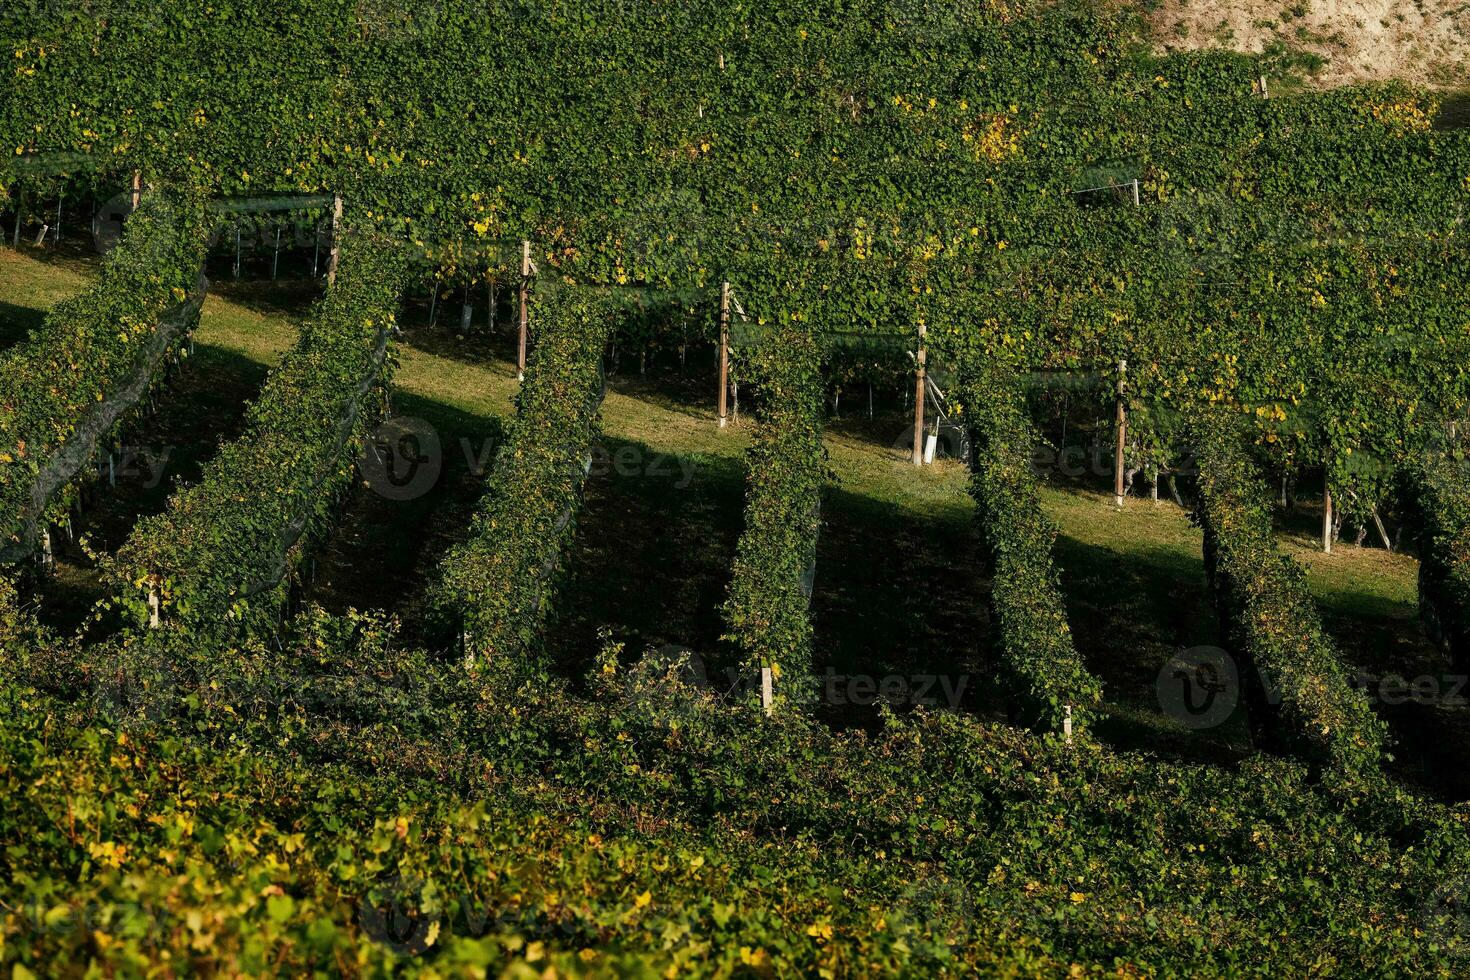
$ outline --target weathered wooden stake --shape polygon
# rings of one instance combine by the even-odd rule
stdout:
[[[522,249],[520,282],[518,288],[519,328],[517,364],[517,380],[523,380],[527,359],[528,331],[528,295],[531,272],[530,240],[522,240]]]
[[[924,411],[927,352],[925,344],[926,332],[926,324],[921,320],[918,327],[919,339],[917,358],[914,403],[914,430],[912,460],[914,465],[924,465]]]
[[[1259,85],[1261,94],[1263,99],[1269,100],[1270,96],[1266,75],[1262,75],[1259,79]]]
[[[1116,448],[1114,473],[1115,505],[1121,508],[1124,504],[1124,475],[1127,423],[1124,396],[1126,372],[1126,360],[1119,360],[1119,377],[1116,402]]]
[[[1139,179],[1135,178],[1132,182],[1132,200],[1135,207],[1141,206],[1140,183]]]
[[[1322,544],[1324,553],[1330,554],[1332,550],[1333,505],[1330,488],[1324,490],[1324,510],[1322,534]]]
[[[329,286],[334,284],[340,256],[340,234],[343,216],[343,197],[338,193],[334,198],[331,228],[332,242],[328,260],[327,281]]]
[[[12,238],[12,248],[18,250],[24,217],[25,199],[25,191],[23,187],[18,190],[17,199],[17,208],[14,231]]]
[[[1371,516],[1379,535],[1385,549],[1392,554],[1395,548],[1386,532],[1386,529],[1375,506],[1371,510]]]
[[[1073,731],[1073,724],[1072,707],[1069,705],[1065,705],[1064,710],[1063,729],[1065,741],[1069,743],[1072,741]]]
[[[142,185],[140,171],[134,171],[132,178],[130,201],[131,211],[136,211],[140,205]]]
[[[773,677],[771,668],[767,666],[761,668],[761,700],[764,713],[767,717],[771,716],[773,709]]]
[[[158,628],[161,624],[161,602],[159,592],[157,586],[153,584],[150,588],[148,599],[149,615],[149,624],[150,628]]]
[[[721,289],[719,320],[718,408],[718,423],[720,428],[726,427],[728,421],[727,417],[729,384],[729,330],[730,308],[730,283],[722,282]]]

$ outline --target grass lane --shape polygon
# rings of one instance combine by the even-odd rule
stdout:
[[[740,523],[748,424],[717,429],[702,358],[691,357],[687,373],[656,365],[649,376],[614,375],[604,407],[604,447],[587,485],[587,506],[568,577],[572,596],[548,640],[563,669],[576,677],[590,663],[605,625],[634,652],[673,643],[711,654],[711,678],[719,683],[720,611]],[[977,560],[964,468],[947,461],[920,469],[907,463],[907,420],[891,414],[831,420],[824,437],[835,481],[825,508],[814,603],[819,672],[881,677],[943,674],[962,682],[959,701],[969,709],[995,713],[984,579]],[[1218,626],[1206,595],[1199,532],[1176,504],[1135,499],[1117,511],[1105,487],[1044,484],[1042,502],[1060,529],[1058,554],[1071,622],[1082,654],[1106,685],[1112,717],[1101,731],[1111,741],[1190,755],[1229,757],[1249,749],[1241,718],[1198,736],[1160,713],[1156,685],[1161,666],[1180,648],[1219,644]],[[516,386],[509,336],[464,338],[417,324],[412,310],[396,377],[395,412],[427,420],[440,437],[444,473],[430,494],[412,501],[390,501],[363,489],[345,510],[342,531],[321,557],[313,597],[330,607],[392,607],[411,622],[426,575],[445,546],[461,533],[480,490],[487,440],[512,409]],[[1305,567],[1309,585],[1349,663],[1372,674],[1439,675],[1446,665],[1416,624],[1417,560],[1342,543],[1331,556],[1319,552],[1308,515],[1295,515],[1277,537],[1283,549]],[[310,283],[223,282],[206,303],[195,356],[213,378],[235,369],[255,385],[296,338],[295,323],[313,292]],[[38,260],[0,250],[0,327],[25,321],[85,283],[85,263]],[[1420,781],[1453,783],[1445,743],[1466,744],[1466,712],[1410,704],[1385,706]],[[871,723],[872,707],[848,704],[830,710],[834,722]]]

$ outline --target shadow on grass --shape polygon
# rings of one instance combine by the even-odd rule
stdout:
[[[714,358],[707,345],[691,345],[683,365],[672,353],[650,360],[647,372],[640,375],[636,356],[623,358],[616,367],[610,357],[606,362],[610,389],[658,407],[712,418],[716,410],[717,387]],[[405,342],[419,351],[466,365],[516,364],[518,337],[513,307],[503,305],[493,332],[478,307],[472,330],[462,335],[458,329],[460,304],[457,299],[442,310],[436,326],[428,326],[427,303],[409,302],[402,315]],[[533,322],[531,342],[536,342]]]
[[[1467,755],[1470,751],[1470,706],[1461,700],[1454,704],[1439,704],[1415,700],[1412,694],[1405,703],[1388,705],[1380,702],[1377,707],[1378,713],[1388,721],[1395,744],[1391,750],[1396,758],[1388,767],[1395,776],[1417,787],[1420,791],[1449,802],[1470,801],[1470,767],[1467,763]],[[1448,677],[1446,672],[1441,672],[1441,691],[1457,690],[1459,699],[1470,698],[1470,687],[1466,687],[1463,676]],[[1402,695],[1394,693],[1391,697],[1396,700]]]
[[[664,645],[688,647],[702,656],[712,684],[723,689],[737,655],[719,639],[726,627],[721,616],[744,514],[745,464],[739,456],[663,454],[643,443],[606,437],[587,485],[586,502],[562,594],[561,615],[546,638],[561,671],[579,680],[590,667],[599,646],[598,627],[609,626],[632,658]],[[829,486],[825,496],[812,610],[817,674],[840,674],[837,703],[823,705],[822,716],[838,725],[875,725],[879,717],[871,695],[848,696],[849,678],[902,678],[909,693],[928,683],[927,697],[943,696],[939,683],[913,679],[943,675],[962,696],[959,707],[973,711],[984,702],[984,680],[995,675],[986,665],[986,615],[974,572],[974,544],[967,520],[938,526],[889,504]]]
[[[30,332],[41,327],[45,319],[47,310],[27,307],[0,301],[0,350],[7,349],[26,340]]]
[[[1209,602],[1203,568],[1199,559],[1164,546],[1143,546],[1124,551],[1083,543],[1064,535],[1058,538],[1055,551],[1075,642],[1092,672],[1104,682],[1110,699],[1134,709],[1157,709],[1156,681],[1160,670],[1176,652],[1192,647],[1221,644],[1217,617]]]
[[[320,297],[325,289],[325,282],[308,278],[283,278],[272,281],[267,270],[264,277],[252,277],[234,281],[228,269],[222,269],[207,263],[206,272],[210,279],[211,296],[267,317],[275,317],[294,322],[307,313],[312,303]]]
[[[468,413],[422,397],[394,391],[394,424],[417,418],[431,426],[439,441],[437,477],[410,495],[358,481],[341,512],[335,531],[317,554],[307,596],[332,612],[343,613],[348,608],[389,610],[401,616],[413,641],[421,643],[422,609],[438,561],[453,543],[463,540],[501,437],[500,419]]]
[[[724,629],[720,608],[726,596],[742,521],[745,473],[742,457],[666,453],[640,442],[604,436],[586,484],[585,502],[559,602],[561,613],[546,638],[561,671],[580,681],[591,666],[600,645],[598,628],[608,625],[634,658],[650,649],[672,644],[696,650],[708,663],[711,678],[722,678],[730,656],[719,639]]]
[[[1335,593],[1330,603],[1319,603],[1325,630],[1337,646],[1350,673],[1367,694],[1379,715],[1389,724],[1394,759],[1388,768],[1397,776],[1433,796],[1454,801],[1470,799],[1470,679],[1452,667],[1448,655],[1428,640],[1414,606],[1352,591]]]
[[[1160,676],[1176,655],[1189,648],[1223,646],[1218,620],[1210,600],[1200,558],[1163,545],[1138,546],[1125,551],[1084,543],[1063,535],[1057,539],[1055,553],[1075,644],[1091,672],[1102,681],[1109,709],[1096,727],[1097,736],[1120,749],[1144,750],[1168,757],[1203,762],[1231,763],[1250,750],[1248,729],[1240,713],[1212,729],[1190,730],[1166,715],[1160,701]]]
[[[69,236],[58,245],[53,242],[40,247],[33,246],[28,240],[22,240],[19,251],[25,258],[83,276],[89,279],[94,276],[102,263],[103,257],[95,248],[90,237],[80,238]]]
[[[901,711],[916,698],[936,699],[942,706],[991,715],[1004,715],[987,603],[988,583],[981,575],[978,547],[970,520],[927,520],[894,505],[833,486],[825,496],[812,611],[815,633],[815,667],[823,687],[822,714],[834,725],[871,727],[880,721],[874,698],[886,678]]]
[[[871,420],[865,415],[851,414],[826,419],[825,428],[829,434],[843,436],[859,443],[894,451],[895,459],[906,459],[911,447],[914,420],[911,414],[888,408],[877,412]]]
[[[1171,757],[1228,764],[1252,750],[1243,708],[1214,728],[1191,732],[1172,722],[1161,710],[1158,695],[1159,671],[1176,651],[1194,646],[1225,646],[1198,556],[1165,546],[1101,547],[1063,536],[1057,542],[1057,558],[1076,644],[1092,672],[1103,681],[1110,711],[1096,726],[1099,737],[1119,748],[1146,750]],[[1387,721],[1396,747],[1387,768],[1394,776],[1434,796],[1452,800],[1470,799],[1470,772],[1465,758],[1470,722],[1470,705],[1443,704],[1440,699],[1406,696],[1398,686],[1383,687],[1381,678],[1419,679],[1440,694],[1470,698],[1470,686],[1451,671],[1444,655],[1426,641],[1414,608],[1365,591],[1335,589],[1318,607],[1325,630],[1335,643],[1351,678],[1366,685],[1379,715]]]
[[[1334,593],[1330,601],[1318,601],[1318,607],[1326,630],[1336,643],[1348,663],[1371,672],[1397,671],[1415,674],[1441,669],[1445,658],[1433,646],[1424,634],[1414,607],[1391,601],[1380,595],[1350,591]]]

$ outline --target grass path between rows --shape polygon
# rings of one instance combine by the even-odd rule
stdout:
[[[841,490],[892,506],[898,511],[957,530],[972,513],[963,468],[948,462],[925,468],[913,468],[891,444],[874,438],[864,426],[839,422],[830,425],[825,443]],[[1201,556],[1199,536],[1177,505],[1134,500],[1118,512],[1103,493],[1048,485],[1042,500],[1068,542],[1117,556],[1167,554],[1198,562]],[[1329,608],[1396,620],[1412,613],[1417,589],[1417,563],[1412,557],[1344,546],[1325,556],[1305,534],[1282,533],[1282,548],[1305,566],[1314,595]],[[603,408],[606,434],[686,457],[740,458],[748,444],[747,426],[719,431],[708,408],[701,411],[646,391],[627,393],[613,387]],[[502,360],[474,361],[416,348],[411,342],[402,346],[396,384],[398,390],[477,418],[503,417],[511,413],[516,384],[512,365]],[[205,307],[197,337],[199,347],[215,347],[272,368],[294,341],[297,329],[290,320],[232,300],[232,284],[218,282]],[[0,336],[17,322],[38,323],[40,312],[86,285],[86,265],[76,262],[46,262],[0,249]]]
[[[906,462],[902,419],[832,419],[825,439],[835,483],[827,504],[813,613],[818,629],[818,664],[851,673],[994,672],[982,582],[977,581],[965,471],[952,461],[918,469]],[[719,638],[718,608],[736,535],[749,422],[720,431],[701,396],[701,379],[613,377],[603,412],[608,448],[632,447],[640,461],[667,459],[670,476],[594,478],[571,586],[581,601],[557,640],[587,648],[600,625],[626,625],[635,643],[677,642],[701,648]],[[1176,504],[1133,499],[1119,511],[1104,491],[1047,484],[1042,502],[1059,527],[1058,560],[1078,647],[1107,686],[1120,740],[1146,742],[1185,734],[1159,713],[1155,684],[1161,666],[1180,648],[1219,644],[1217,624],[1206,600],[1199,531]],[[1444,670],[1415,624],[1417,562],[1412,557],[1345,545],[1325,556],[1308,534],[1284,529],[1278,539],[1283,550],[1301,563],[1328,625],[1351,663],[1369,670]],[[401,413],[422,415],[442,431],[448,454],[455,439],[470,442],[512,411],[517,384],[505,343],[414,327],[400,346],[395,399]],[[231,283],[219,281],[206,304],[197,339],[198,348],[270,368],[293,343],[310,284]],[[86,284],[88,262],[39,259],[0,249],[0,334],[39,322],[40,311]],[[348,548],[337,558],[344,602],[361,600],[363,549]],[[377,537],[395,521],[391,509],[359,517],[358,539]],[[465,475],[458,514],[471,507],[478,483]],[[458,528],[448,527],[426,549],[430,553]],[[1245,737],[1234,730],[1214,734],[1229,743]]]

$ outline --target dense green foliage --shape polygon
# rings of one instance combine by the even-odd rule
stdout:
[[[1470,669],[1470,474],[1466,473],[1464,460],[1442,453],[1426,452],[1417,459],[1410,473],[1419,528],[1420,581],[1419,585],[1421,614],[1432,634],[1447,647],[1458,670]]]
[[[3,954],[41,971],[65,964],[190,964],[194,967],[384,973],[394,964],[445,975],[522,964],[564,972],[839,973],[1082,975],[1380,973],[1455,976],[1468,952],[1452,903],[1470,868],[1470,812],[1423,802],[1390,788],[1328,790],[1298,764],[1262,756],[1239,768],[1175,764],[938,713],[888,719],[879,733],[834,732],[794,711],[763,720],[750,705],[723,705],[655,660],[593,678],[594,701],[570,697],[555,680],[522,686],[492,674],[478,679],[399,644],[382,621],[308,614],[280,635],[220,651],[167,629],[78,650],[37,642],[7,616],[0,730],[0,822],[13,842],[0,856],[7,883]]]
[[[606,342],[615,322],[615,308],[605,295],[565,284],[541,284],[535,298],[536,341],[527,362],[525,380],[517,395],[515,414],[498,449],[484,497],[464,542],[452,549],[442,563],[434,602],[442,617],[461,631],[468,661],[512,666],[538,637],[550,613],[566,551],[574,535],[605,386],[602,361]]]
[[[1453,287],[1470,268],[1458,227],[1470,188],[1470,139],[1432,129],[1434,100],[1398,86],[1260,99],[1251,88],[1262,71],[1289,82],[1293,60],[1210,53],[1152,58],[1131,16],[1070,4],[807,3],[736,7],[583,0],[569,4],[453,0],[401,10],[350,0],[286,4],[240,0],[202,19],[185,3],[161,3],[90,17],[79,3],[37,5],[4,25],[16,54],[0,116],[0,167],[31,154],[85,152],[106,173],[193,156],[220,193],[341,190],[393,233],[418,244],[458,282],[478,266],[502,274],[514,253],[503,242],[529,236],[547,268],[575,261],[581,279],[698,288],[729,278],[743,297],[778,279],[788,287],[776,307],[750,310],[773,326],[820,299],[831,309],[815,331],[909,342],[924,307],[935,354],[1010,345],[1030,363],[1098,371],[1125,357],[1135,364],[1140,436],[1151,404],[1222,397],[1252,405],[1281,437],[1282,465],[1332,465],[1337,486],[1359,481],[1365,506],[1385,485],[1359,461],[1392,458],[1401,413],[1419,399],[1466,405],[1463,319]],[[864,354],[834,359],[831,377],[904,370],[904,360]],[[1136,178],[1143,207],[1076,190]],[[273,82],[268,94],[241,80],[240,64]],[[110,51],[110,71],[97,72],[96,50]]]
[[[1384,727],[1361,692],[1352,689],[1346,666],[1322,626],[1320,616],[1299,565],[1278,551],[1272,535],[1272,511],[1268,493],[1246,448],[1245,433],[1232,413],[1219,409],[1201,412],[1190,429],[1198,442],[1200,517],[1204,527],[1206,565],[1227,635],[1241,660],[1239,668],[1252,718],[1274,745],[1290,745],[1341,776],[1372,778],[1381,762]]]
[[[1033,459],[1039,439],[1026,414],[1026,406],[1014,373],[994,363],[966,368],[962,396],[974,441],[970,492],[977,504],[976,519],[992,575],[991,599],[999,629],[1003,663],[1008,673],[1012,714],[1043,731],[1060,732],[1069,706],[1076,726],[1083,727],[1102,699],[1101,685],[1087,669],[1073,643],[1052,554],[1057,531],[1042,510]]]
[[[68,509],[77,479],[45,499],[36,499],[41,471],[72,441],[84,436],[92,442],[82,461],[90,463],[161,374],[158,363],[183,356],[189,322],[170,337],[159,338],[161,318],[197,290],[207,225],[203,200],[196,192],[171,190],[145,194],[140,209],[128,218],[122,243],[107,256],[97,281],[83,294],[57,305],[27,342],[5,353],[0,362],[0,513],[4,514],[5,542],[30,549],[37,543],[19,539]],[[138,371],[144,372],[141,387],[125,384]],[[111,421],[104,426],[98,414],[105,410]],[[165,339],[166,349],[153,350]]]
[[[336,281],[304,327],[300,341],[271,376],[248,412],[246,431],[209,462],[199,482],[174,494],[166,512],[142,521],[111,561],[110,573],[126,604],[140,619],[147,614],[147,591],[157,588],[165,610],[195,624],[218,625],[226,615],[239,616],[258,593],[272,594],[300,559],[302,538],[309,541],[327,526],[338,496],[349,486],[364,438],[378,417],[382,393],[392,374],[391,338],[398,301],[401,259],[369,238],[347,238]]]
[[[1344,505],[1360,516],[1392,495],[1394,468],[1413,450],[1416,414],[1455,417],[1465,411],[1466,317],[1461,284],[1470,266],[1461,233],[1410,211],[1379,213],[1370,204],[1336,199],[1277,206],[1195,199],[1080,217],[1062,239],[1070,245],[1031,265],[1014,266],[1015,283],[987,309],[970,311],[963,301],[941,297],[937,323],[953,323],[958,340],[982,352],[1000,348],[1035,366],[1111,375],[1119,360],[1127,360],[1131,432],[1169,461],[1178,459],[1187,445],[1177,424],[1178,413],[1195,405],[1247,407],[1268,463],[1289,472],[1325,468]],[[1455,192],[1442,188],[1434,206],[1449,217],[1461,214]],[[1414,135],[1382,136],[1368,129],[1361,140],[1365,154],[1380,139],[1414,140]],[[1348,95],[1322,96],[1324,113]]]
[[[785,697],[800,703],[812,695],[805,687],[812,670],[812,630],[808,609],[813,585],[823,483],[827,476],[822,434],[823,409],[819,354],[808,333],[790,328],[769,337],[751,351],[749,359],[760,409],[757,431],[747,455],[748,470],[744,528],[738,543],[730,591],[724,607],[729,639],[736,644],[748,671],[770,666],[776,678],[786,674]]]
[[[51,190],[35,170],[90,167],[100,188],[137,167],[150,179],[187,167],[208,194],[341,191],[355,219],[403,247],[348,248],[338,283],[250,413],[249,430],[128,542],[110,568],[135,615],[155,584],[184,628],[125,632],[86,647],[44,637],[0,594],[1,961],[43,968],[386,972],[401,964],[382,934],[382,902],[418,911],[398,949],[427,972],[806,974],[1463,974],[1469,813],[1422,802],[1377,779],[1384,727],[1350,686],[1297,567],[1275,550],[1260,470],[1323,469],[1349,510],[1381,505],[1423,439],[1416,417],[1461,417],[1470,403],[1470,333],[1464,301],[1470,139],[1433,129],[1433,99],[1397,85],[1259,100],[1250,85],[1262,71],[1290,80],[1289,56],[1149,55],[1132,18],[1069,3],[898,4],[877,0],[747,5],[451,0],[407,6],[373,0],[160,0],[98,12],[83,0],[22,0],[0,15],[6,74],[0,98],[0,193]],[[699,298],[728,278],[750,315],[737,323],[738,370],[761,409],[725,621],[746,665],[776,667],[790,698],[813,665],[808,596],[820,519],[824,383],[906,371],[923,322],[932,360],[976,368],[959,395],[980,447],[972,482],[1013,705],[1039,735],[923,710],[868,733],[831,731],[800,710],[767,718],[688,686],[652,657],[629,668],[611,643],[580,699],[554,678],[450,664],[445,650],[412,650],[381,617],[309,615],[221,639],[205,629],[282,579],[345,486],[389,363],[387,335],[405,251],[439,284],[508,274],[519,238],[532,238],[541,270],[531,368],[467,539],[444,560],[433,607],[480,665],[515,663],[543,637],[577,518],[602,393],[601,354],[616,325],[607,290],[651,286]],[[1169,464],[1196,447],[1207,562],[1221,615],[1268,743],[1300,750],[1311,765],[1262,756],[1235,767],[1176,764],[1053,736],[1067,706],[1082,723],[1101,697],[1071,641],[1030,459],[1037,439],[1009,373],[1041,368],[1104,376],[1128,361],[1130,429],[1150,458]],[[171,230],[140,215],[99,289],[54,315],[57,353],[0,367],[0,502],[15,514],[31,460],[63,440],[194,274],[206,222],[191,197]],[[1463,616],[1464,481],[1425,469],[1427,587],[1447,624]]]

